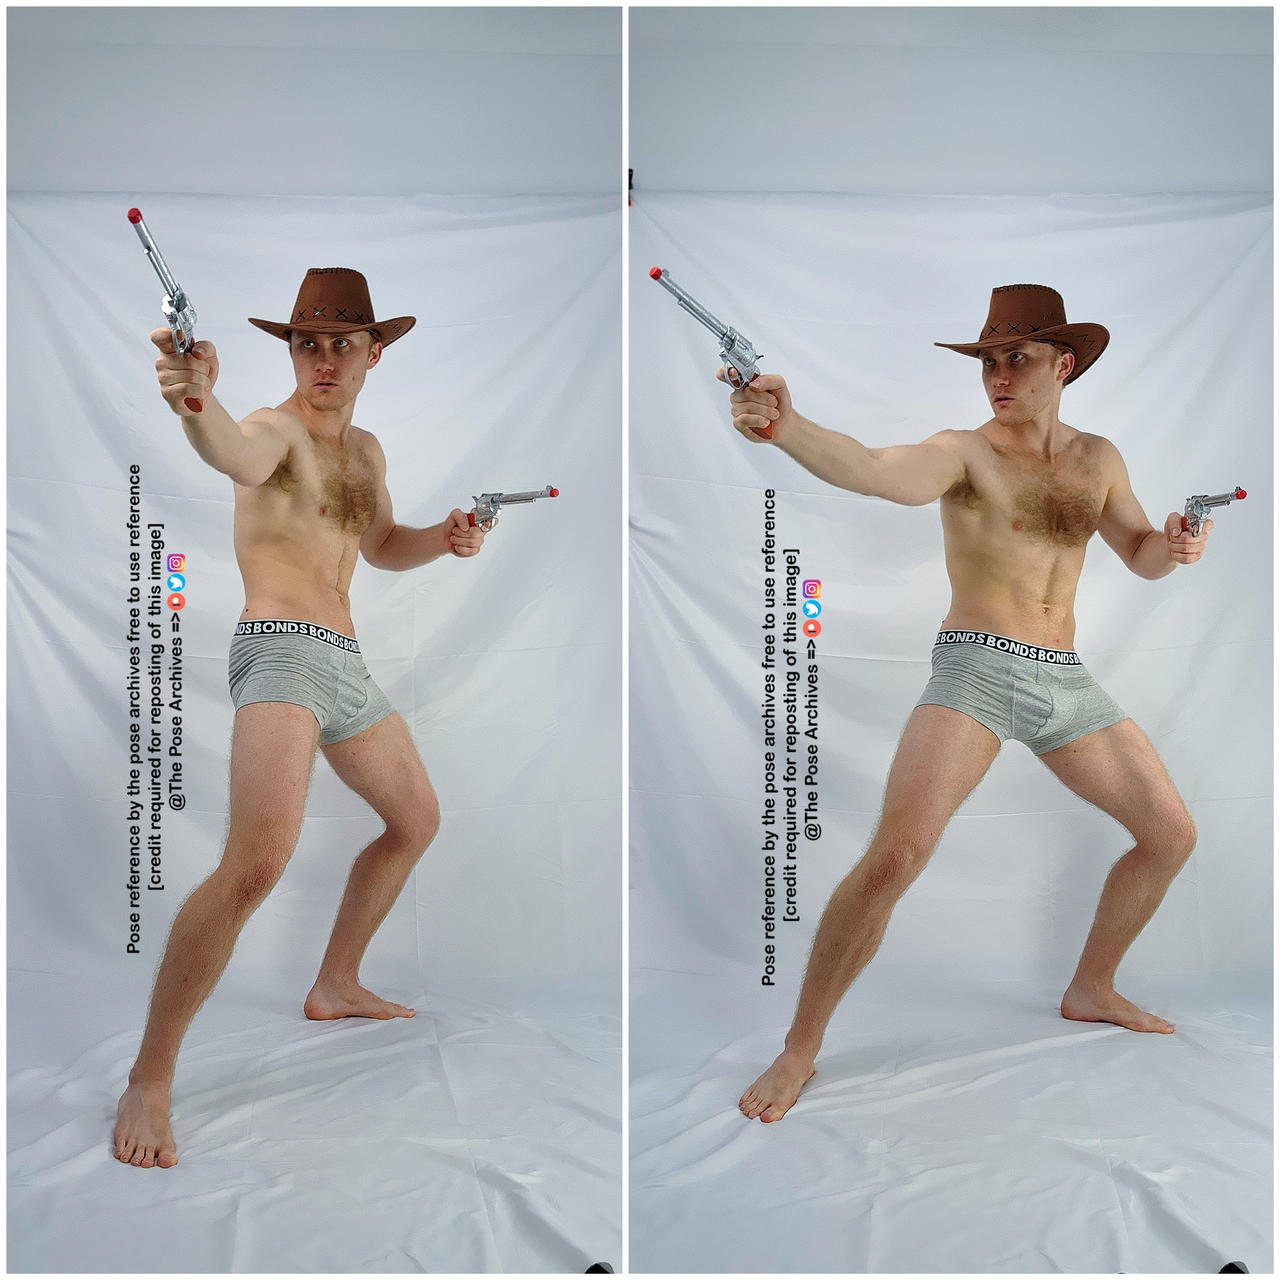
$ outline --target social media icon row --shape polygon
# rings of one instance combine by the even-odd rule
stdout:
[[[802,633],[812,639],[821,633],[821,624],[816,620],[823,609],[819,599],[822,585],[820,579],[809,579],[802,582],[802,611],[806,619],[802,626]]]
[[[167,567],[168,573],[167,586],[170,592],[167,603],[170,610],[179,611],[184,607],[186,602],[183,593],[186,586],[186,559],[183,553],[170,553],[167,557]]]

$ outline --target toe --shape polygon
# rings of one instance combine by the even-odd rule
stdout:
[[[154,1166],[154,1156],[149,1148],[145,1153],[140,1167],[146,1168],[150,1168]]]
[[[766,1123],[771,1123],[781,1119],[786,1112],[775,1104],[768,1107],[761,1116],[762,1121]]]
[[[135,1167],[140,1167],[144,1156],[144,1150],[138,1147],[128,1162]]]
[[[164,1168],[170,1168],[177,1164],[177,1156],[175,1150],[162,1150],[157,1159],[157,1166]]]

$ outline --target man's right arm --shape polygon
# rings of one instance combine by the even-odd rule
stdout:
[[[176,352],[169,329],[157,329],[151,333],[151,340],[161,351],[156,366],[162,397],[180,417],[189,442],[204,461],[239,484],[254,487],[267,481],[288,452],[288,441],[280,426],[279,412],[268,408],[259,409],[237,424],[212,394],[219,368],[214,344],[201,340],[186,355]],[[202,412],[192,415],[186,401],[203,403]]]
[[[208,395],[200,415],[181,414],[183,428],[194,449],[205,462],[240,485],[256,487],[268,480],[288,453],[288,442],[277,425],[276,411],[266,408],[257,410],[238,424],[212,395]]]
[[[796,413],[783,377],[776,374],[761,374],[746,388],[735,390],[730,397],[735,426],[745,438],[761,441],[752,428],[769,424],[773,427],[772,442],[823,481],[851,491],[905,505],[924,505],[937,499],[967,475],[962,446],[965,433],[942,430],[919,444],[872,449],[846,435],[826,429]]]

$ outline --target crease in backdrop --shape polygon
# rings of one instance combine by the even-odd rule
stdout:
[[[1271,1269],[1272,677],[1272,206],[1267,196],[911,197],[637,191],[632,216],[630,502],[631,1266],[639,1272],[1207,1271],[1241,1258],[1255,1271]],[[1204,560],[1155,583],[1134,577],[1097,537],[1090,544],[1077,598],[1076,647],[1094,674],[1152,739],[1199,826],[1199,846],[1120,969],[1119,990],[1177,1023],[1173,1038],[1065,1021],[1057,1014],[1109,867],[1129,846],[1127,831],[1074,796],[1019,744],[1007,744],[894,914],[882,948],[835,1014],[814,1081],[779,1125],[745,1121],[735,1100],[780,1049],[821,907],[870,839],[897,739],[929,673],[930,648],[949,601],[937,504],[912,509],[841,491],[732,431],[713,338],[643,274],[654,263],[764,352],[763,370],[785,375],[800,413],[873,446],[914,443],[943,428],[974,428],[989,416],[977,361],[931,345],[974,339],[995,285],[1028,281],[1059,288],[1070,320],[1105,323],[1111,347],[1062,398],[1063,421],[1116,442],[1138,498],[1156,528],[1191,495],[1245,487],[1250,497],[1218,512]],[[777,987],[762,988],[764,488],[776,490],[777,548],[799,548],[800,579],[820,578],[818,839],[799,841],[798,924],[779,926]]]
[[[331,199],[11,194],[9,202],[9,1268],[36,1271],[579,1271],[620,1254],[620,1028],[619,737],[620,674],[618,617],[620,232],[616,197]],[[232,548],[232,483],[200,462],[157,390],[148,331],[162,324],[159,286],[124,212],[137,202],[221,359],[216,395],[234,417],[285,399],[295,387],[286,345],[247,324],[248,315],[285,319],[308,266],[353,265],[367,275],[376,314],[419,318],[368,376],[355,419],[382,441],[396,520],[421,528],[481,493],[558,486],[560,498],[508,509],[480,555],[393,575],[360,563],[352,584],[352,615],[369,668],[407,722],[443,804],[443,828],[372,943],[361,977],[372,988],[419,1009],[412,1022],[309,1024],[300,1015],[352,860],[381,824],[318,755],[300,844],[280,884],[245,929],[224,979],[193,1023],[177,1068],[173,1111],[181,1163],[171,1171],[128,1169],[111,1160],[109,1137],[168,926],[181,900],[215,865],[225,833],[231,717],[225,657],[244,598]],[[181,706],[186,807],[163,818],[163,890],[142,895],[142,956],[127,956],[127,471],[142,468],[142,523],[163,522],[165,549],[187,554]]]

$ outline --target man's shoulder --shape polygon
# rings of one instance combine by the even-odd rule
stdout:
[[[253,411],[241,420],[241,425],[261,425],[273,428],[292,440],[300,432],[305,434],[305,426],[299,417],[284,406],[264,406]]]
[[[353,422],[349,429],[349,439],[352,445],[366,456],[371,462],[380,467],[385,467],[385,455],[381,445],[375,434],[365,429],[358,427]]]
[[[1111,440],[1103,436],[1081,431],[1078,443],[1086,455],[1102,466],[1111,467],[1124,463],[1119,449]]]
[[[975,450],[981,447],[986,441],[980,429],[942,429],[928,437],[925,443],[935,445],[967,460],[973,456]]]

